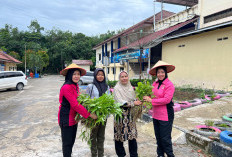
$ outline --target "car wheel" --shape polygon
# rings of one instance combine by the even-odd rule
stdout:
[[[83,81],[80,80],[78,83],[78,85],[83,85]]]
[[[24,86],[22,83],[18,83],[16,87],[17,90],[22,90]]]

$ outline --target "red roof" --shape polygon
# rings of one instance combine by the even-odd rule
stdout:
[[[72,63],[74,63],[78,65],[93,65],[93,62],[90,60],[72,60]]]
[[[195,18],[190,20],[189,20],[178,24],[170,27],[163,30],[158,31],[148,35],[132,43],[127,46],[125,46],[114,51],[113,53],[119,52],[125,50],[129,49],[130,48],[138,47],[139,48],[141,44],[143,46],[147,44],[156,39],[160,39],[159,38],[164,36],[184,26],[194,21],[195,20],[197,19]]]
[[[2,60],[6,62],[20,63],[23,63],[18,60],[7,54],[2,51],[0,51],[0,60]]]
[[[150,17],[132,26],[118,34],[102,42],[94,47],[95,48],[112,40],[120,36],[122,36],[128,34],[137,29],[141,27],[145,24],[149,24],[153,25],[153,22],[154,16],[150,16]],[[163,19],[171,16],[175,14],[175,13],[164,10],[163,11]],[[156,22],[159,21],[160,21],[161,17],[161,12],[160,12],[156,14]]]

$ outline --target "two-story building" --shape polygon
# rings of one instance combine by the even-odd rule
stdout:
[[[191,85],[197,87],[213,89],[228,90],[232,89],[232,43],[232,0],[200,0],[196,1],[194,7],[197,8],[199,17],[198,24],[198,28],[194,30],[183,33],[171,35],[163,39],[162,46],[162,60],[175,65],[177,69],[169,75],[173,81],[176,85]],[[163,0],[167,3],[173,3],[173,0]],[[176,4],[180,4],[184,1],[175,0]]]
[[[118,34],[110,38],[95,46],[93,49],[96,50],[96,68],[104,68],[109,80],[118,80],[118,75],[120,71],[125,70],[129,73],[130,78],[149,77],[147,73],[151,65],[155,64],[162,56],[162,38],[166,36],[171,33],[178,32],[182,32],[187,30],[191,30],[196,28],[195,22],[197,21],[197,9],[193,7],[186,10],[177,14],[164,10],[140,22]],[[165,21],[165,23],[161,23],[161,21]]]

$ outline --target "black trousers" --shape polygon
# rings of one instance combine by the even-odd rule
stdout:
[[[172,145],[171,136],[172,129],[173,119],[168,120],[170,121],[165,121],[157,120],[153,118],[154,129],[157,142],[157,152],[158,156],[164,156],[164,153],[166,153],[168,157],[174,157]]]
[[[77,131],[77,123],[76,125],[70,126],[60,126],[61,130],[62,144],[63,157],[71,157],[72,152],[72,148],[75,142],[76,135]]]
[[[138,157],[137,148],[137,143],[136,139],[132,139],[134,140],[128,140],[129,149],[130,157]],[[118,156],[119,157],[125,157],[126,155],[125,149],[123,145],[123,142],[119,141],[116,141],[115,139],[115,147],[116,153]]]

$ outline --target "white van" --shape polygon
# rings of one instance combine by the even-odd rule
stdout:
[[[27,84],[27,78],[23,72],[21,71],[0,71],[0,89],[5,89],[16,88],[18,90],[22,90],[24,86],[28,85]]]

